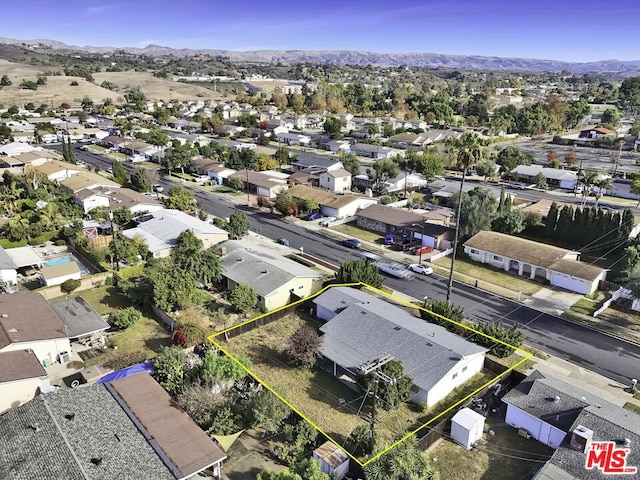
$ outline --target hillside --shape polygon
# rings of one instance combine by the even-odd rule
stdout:
[[[149,45],[143,48],[127,47],[118,49],[134,54],[142,54],[150,56],[166,56],[185,57],[197,55],[223,56],[235,61],[298,63],[306,62],[342,65],[362,65],[385,66],[443,67],[459,69],[505,70],[528,71],[548,71],[552,72],[565,71],[580,73],[615,73],[628,76],[640,73],[640,61],[628,61],[606,60],[585,63],[523,58],[506,58],[468,55],[446,55],[434,53],[380,53],[364,51],[345,51],[261,50],[240,52],[234,51],[210,49],[177,49],[156,45]],[[112,53],[116,48],[107,46],[72,46],[53,40],[39,39],[26,41],[0,37],[0,44],[21,46],[19,44],[41,45],[59,52],[83,51],[95,53]]]
[[[64,76],[48,76],[46,85],[40,87],[35,91],[22,89],[18,86],[22,80],[36,80],[38,75],[53,69],[0,60],[0,76],[7,75],[14,85],[0,89],[0,104],[7,106],[12,105],[23,105],[32,101],[36,106],[46,104],[51,107],[56,107],[63,103],[74,105],[79,105],[83,97],[88,96],[95,102],[103,103],[105,99],[110,98],[116,104],[124,101],[124,93],[139,88],[149,100],[178,100],[209,99],[214,100],[223,98],[221,94],[200,86],[154,77],[151,73],[130,71],[124,72],[105,72],[92,74],[96,81],[92,83],[80,77]],[[117,86],[113,91],[98,86],[105,80]],[[78,82],[77,86],[69,85],[74,81]]]

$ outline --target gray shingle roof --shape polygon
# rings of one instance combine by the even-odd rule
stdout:
[[[344,287],[331,287],[313,300],[313,303],[336,313],[338,313],[343,310],[348,306],[368,301],[373,297],[360,290],[354,288]]]
[[[0,477],[18,480],[63,479],[68,480],[105,479],[165,479],[170,480],[174,478],[134,424],[102,384],[88,388],[62,391],[40,396],[0,418]],[[95,465],[90,461],[95,458],[102,458],[100,465]],[[37,424],[40,429],[31,428]]]
[[[319,279],[324,276],[318,272],[271,251],[263,248],[253,246],[249,247],[241,241],[228,241],[224,244],[228,253],[221,258],[224,269],[223,275],[237,284],[244,284],[252,286],[260,296],[264,298],[277,291],[280,287],[296,277],[309,277]]]
[[[404,369],[412,378],[415,385],[427,391],[431,388],[459,363],[461,358],[484,352],[487,350],[448,331],[444,328],[420,319],[397,307],[370,295],[368,301],[350,305],[320,328],[324,334],[322,351],[323,355],[353,372],[364,362],[386,355],[391,355],[403,364]]]
[[[103,320],[101,316],[81,297],[74,297],[74,298],[53,302],[50,305],[58,314],[64,323],[68,328],[69,338],[75,338],[105,330],[109,328],[109,324]]]
[[[10,270],[17,269],[18,267],[13,260],[7,253],[4,248],[0,247],[0,269],[5,269]]]

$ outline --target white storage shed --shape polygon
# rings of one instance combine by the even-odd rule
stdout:
[[[469,450],[482,437],[485,419],[482,415],[468,408],[464,408],[455,414],[451,421],[451,436],[453,440]]]

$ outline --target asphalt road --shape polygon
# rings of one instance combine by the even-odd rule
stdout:
[[[501,321],[506,325],[518,324],[524,331],[526,344],[620,382],[628,384],[631,378],[640,378],[640,346],[632,344],[566,321],[561,318],[541,312],[511,301],[456,282],[452,296],[452,302],[463,306],[467,317],[472,320],[491,322]],[[304,248],[304,252],[335,264],[357,257],[357,252],[341,245],[335,240],[287,222],[274,215],[265,215],[194,189],[196,197],[204,210],[218,217],[226,218],[238,208],[244,210],[248,217],[253,231],[274,240],[280,237],[286,237],[294,249]],[[445,299],[448,278],[436,275],[428,277],[417,275],[415,279],[410,281],[387,277],[384,285],[419,299],[428,298]],[[111,161],[96,154],[75,150],[76,157],[82,161],[104,169],[111,165]],[[165,180],[159,180],[167,189],[171,183]],[[129,170],[133,165],[124,163]]]

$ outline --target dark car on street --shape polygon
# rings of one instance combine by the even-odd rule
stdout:
[[[362,248],[362,244],[360,240],[352,238],[353,239],[346,239],[342,241],[342,244],[347,247],[351,248],[358,249]]]

